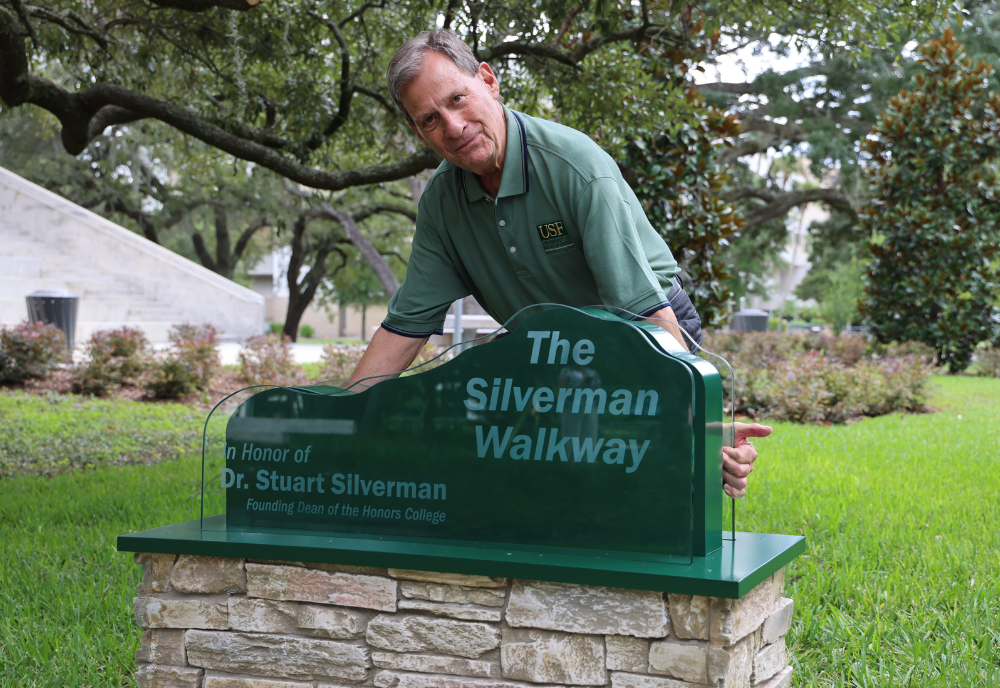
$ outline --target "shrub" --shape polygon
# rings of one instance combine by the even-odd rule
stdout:
[[[158,358],[151,366],[151,372],[145,385],[155,398],[164,399],[174,399],[182,397],[198,389],[206,390],[220,365],[216,346],[218,338],[216,329],[211,324],[193,325],[188,322],[172,327],[169,336],[174,348],[170,352]]]
[[[412,363],[411,362],[410,368],[421,366],[417,372],[423,372],[431,369],[453,359],[458,353],[457,348],[450,348],[425,344]]]
[[[100,395],[124,385],[141,384],[152,362],[149,349],[149,343],[141,329],[124,326],[113,330],[102,330],[94,332],[88,341],[85,348],[86,363],[78,366],[74,372],[74,389],[79,392]]]
[[[885,349],[884,356],[888,358],[896,358],[908,356],[915,356],[924,363],[930,365],[935,363],[937,353],[934,348],[929,345],[919,341],[907,341],[903,342],[893,342],[887,345]]]
[[[884,381],[884,394],[879,398],[872,398],[866,413],[870,415],[878,415],[899,411],[922,411],[926,406],[926,385],[933,374],[934,368],[928,360],[912,354],[899,357],[882,359],[871,364]]]
[[[817,350],[847,366],[853,366],[864,357],[868,345],[865,338],[857,335],[845,334],[836,335],[826,331],[809,334],[804,341],[805,347],[810,350]]]
[[[981,376],[1000,378],[1000,348],[991,347],[979,348],[976,355],[977,360],[976,367],[976,373]]]
[[[156,399],[175,399],[183,397],[197,389],[198,378],[193,369],[183,360],[175,356],[168,355],[151,364],[150,373],[145,383],[146,388]]]
[[[283,328],[283,323],[272,322],[268,324],[269,332],[274,335],[281,335]]]
[[[291,346],[287,337],[270,334],[252,336],[246,342],[239,355],[242,377],[247,384],[252,385],[268,384],[279,385],[288,385],[301,383],[302,376],[293,360]]]
[[[320,380],[327,381],[348,380],[353,373],[364,353],[366,346],[358,345],[326,345],[323,350],[322,363],[320,374]],[[457,353],[455,349],[448,350],[444,347],[425,344],[409,367],[421,366],[417,372],[424,372],[452,359]]]
[[[319,378],[324,381],[333,381],[348,380],[363,356],[366,347],[361,345],[330,345],[323,346],[322,365]]]
[[[54,325],[25,321],[10,329],[6,328],[0,329],[0,380],[20,383],[27,379],[43,377],[63,360],[66,352],[66,335]]]
[[[315,329],[307,324],[300,326],[299,333],[301,337],[308,339],[312,338],[315,333]]]
[[[934,351],[921,343],[877,345],[874,352],[877,361],[865,360],[866,342],[862,337],[821,332],[813,334],[775,333],[718,333],[706,337],[705,349],[717,351],[732,363],[737,381],[736,411],[755,417],[759,416],[796,422],[842,422],[859,415],[878,415],[899,411],[918,411],[924,408],[926,400],[926,384],[933,372]],[[731,384],[726,370],[722,379],[728,402]]]
[[[183,323],[172,328],[169,335],[170,339],[174,346],[172,352],[175,358],[189,368],[195,380],[195,386],[199,389],[206,389],[217,372],[220,366],[219,356],[216,347],[218,343],[218,332],[214,326],[210,324],[195,325],[188,323]]]

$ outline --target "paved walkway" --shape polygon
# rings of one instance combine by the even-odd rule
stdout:
[[[311,344],[293,343],[291,346],[294,359],[297,364],[318,362],[322,359],[323,344]],[[239,361],[238,357],[241,347],[239,343],[221,343],[217,348],[219,352],[222,365],[238,365]]]

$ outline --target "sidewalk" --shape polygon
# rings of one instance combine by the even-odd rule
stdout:
[[[291,343],[291,347],[294,360],[298,364],[319,362],[322,358],[323,344],[311,344]],[[241,344],[228,342],[217,345],[222,365],[239,365],[238,355],[241,348]]]

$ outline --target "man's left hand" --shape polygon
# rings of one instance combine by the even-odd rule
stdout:
[[[734,447],[723,447],[723,481],[726,494],[734,498],[740,498],[746,495],[747,477],[753,469],[753,464],[758,455],[756,450],[750,439],[756,437],[766,437],[772,433],[771,427],[757,424],[734,423]]]

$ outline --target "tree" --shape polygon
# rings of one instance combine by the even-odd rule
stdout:
[[[396,3],[357,0],[324,7],[311,2],[261,3],[245,0],[124,0],[113,5],[94,5],[87,0],[53,0],[42,7],[4,0],[0,4],[0,97],[7,108],[30,104],[52,112],[60,121],[65,149],[76,156],[109,125],[155,119],[234,157],[258,164],[304,186],[332,191],[404,178],[438,163],[431,151],[416,146],[384,88],[382,75],[393,50],[405,38],[440,22],[465,36],[480,59],[495,63],[513,98],[527,109],[542,108],[554,97],[567,122],[614,143],[635,127],[658,122],[671,107],[660,99],[645,63],[685,44],[696,11],[717,12],[715,6],[658,2],[582,2],[575,5],[564,0],[413,1]],[[905,4],[891,14],[873,0],[814,1],[770,8],[745,0],[726,4],[727,33],[739,33],[746,24],[763,33],[779,25],[798,36],[833,44],[847,40],[863,45],[882,39],[897,26],[936,16],[940,2]]]
[[[983,61],[973,64],[949,28],[941,37],[921,46],[919,60],[924,73],[915,75],[911,87],[892,98],[862,148],[870,158],[869,174],[875,198],[862,212],[862,224],[870,234],[870,259],[861,311],[871,324],[872,333],[881,341],[918,340],[935,347],[939,363],[947,363],[953,373],[965,369],[977,343],[1000,338],[1000,313],[994,304],[1000,279],[997,262],[1000,245],[1000,187],[996,167],[1000,160],[1000,95],[984,96],[991,68]]]
[[[389,57],[406,36],[442,24],[465,38],[480,59],[491,62],[503,81],[505,95],[514,106],[582,129],[620,160],[630,139],[656,135],[665,120],[683,126],[687,88],[665,89],[655,66],[687,48],[699,16],[714,17],[723,36],[739,44],[774,30],[824,46],[872,47],[910,25],[939,15],[944,0],[888,6],[880,0],[812,0],[771,7],[749,0],[723,4],[593,0],[440,0],[317,2],[258,3],[253,0],[123,0],[110,5],[81,0],[47,0],[43,6],[0,0],[0,97],[5,109],[31,104],[56,116],[65,151],[78,156],[110,126],[159,122],[219,153],[269,170],[301,186],[333,192],[402,180],[438,164],[436,156],[415,141],[385,88],[383,74]],[[380,279],[393,274],[377,251],[359,249]],[[349,234],[357,247],[364,245],[364,235]]]
[[[357,191],[334,198],[326,194],[316,193],[287,184],[285,191],[299,203],[300,210],[287,237],[290,251],[286,276],[289,298],[283,333],[293,341],[297,339],[300,320],[309,304],[319,295],[326,301],[325,295],[345,269],[350,273],[359,259],[369,266],[366,275],[373,277],[390,296],[399,286],[399,278],[386,261],[388,256],[396,256],[400,268],[405,269],[406,261],[400,251],[400,239],[411,232],[417,215],[407,206],[394,201],[386,191]],[[359,225],[368,221],[379,225],[370,235],[363,232]],[[385,267],[389,274],[379,274],[371,267],[372,263]],[[402,218],[402,222],[387,220],[392,216]],[[279,228],[279,239],[283,233]]]
[[[664,127],[658,134],[642,137],[633,137],[621,165],[623,175],[635,192],[649,221],[671,248],[682,271],[684,285],[705,326],[714,327],[724,324],[732,294],[727,285],[730,276],[724,256],[725,248],[744,223],[731,205],[718,197],[723,185],[728,178],[724,168],[718,165],[718,149],[733,145],[741,130],[737,118],[708,105],[696,89],[686,83],[686,74],[695,58],[703,57],[715,43],[717,36],[702,37],[703,52],[673,53],[665,66],[653,74],[670,88],[686,89],[683,125]]]

